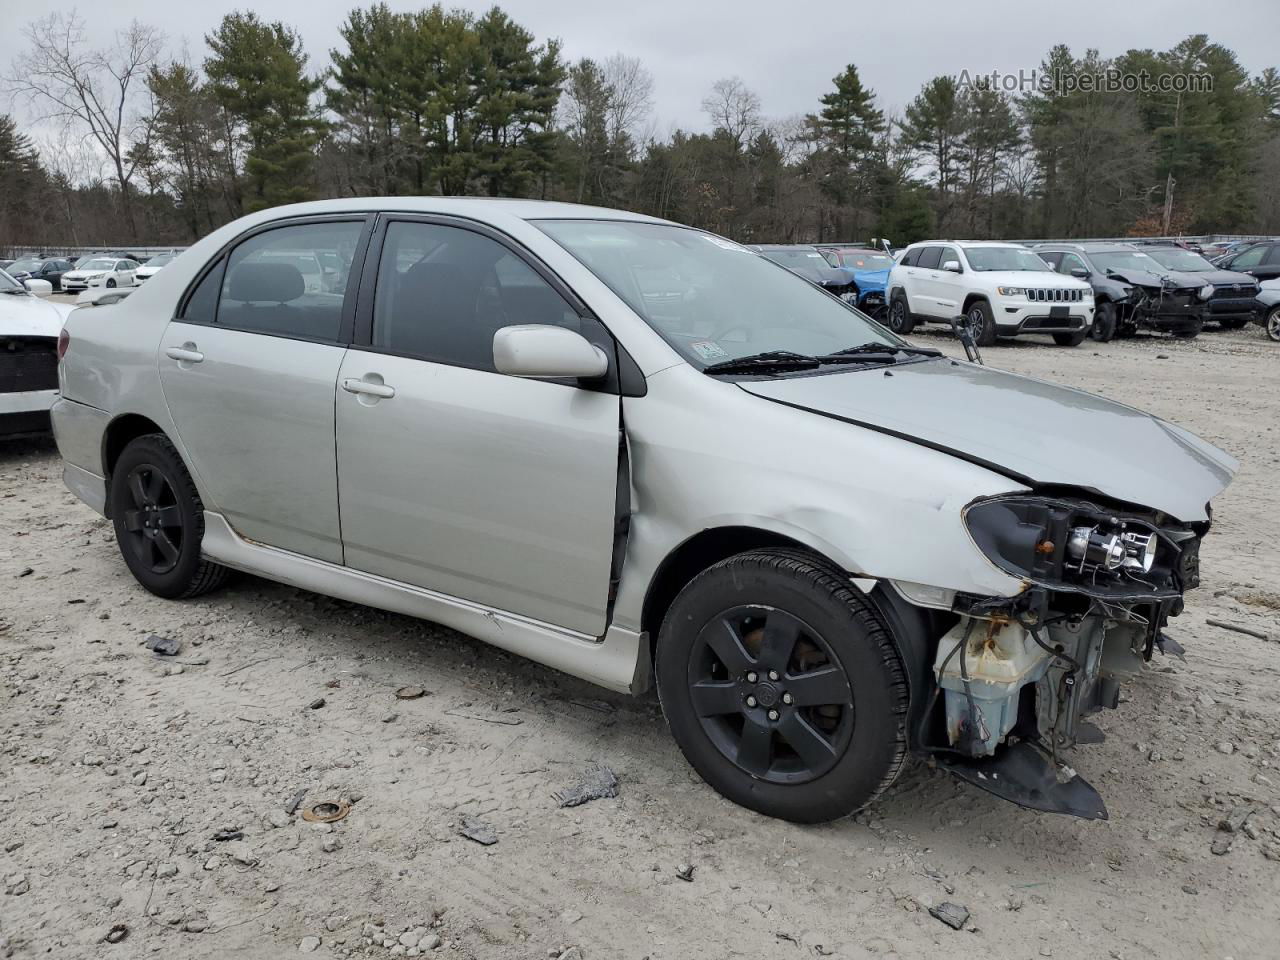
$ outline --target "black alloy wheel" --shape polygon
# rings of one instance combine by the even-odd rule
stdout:
[[[689,661],[689,687],[693,705],[705,735],[729,761],[751,776],[771,783],[796,784],[812,781],[830,770],[847,747],[854,727],[855,712],[852,690],[844,669],[828,643],[814,628],[782,610],[740,605],[728,610],[702,628]]]
[[[139,563],[154,574],[161,575],[171,572],[180,560],[185,533],[182,515],[173,486],[158,467],[152,464],[140,464],[132,469],[126,477],[125,484],[131,506],[125,510],[122,519],[126,537],[125,543]]]

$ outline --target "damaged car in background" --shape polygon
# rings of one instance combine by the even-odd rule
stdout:
[[[1144,329],[1187,339],[1197,337],[1210,317],[1210,301],[1223,294],[1209,277],[1170,269],[1150,254],[1131,243],[1054,243],[1037,244],[1035,251],[1058,272],[1088,281],[1094,290],[1095,314],[1090,334],[1093,339],[1105,342],[1116,336],[1127,336]]]
[[[769,815],[803,823],[830,820],[863,808],[889,787],[913,754],[1022,806],[1091,818],[1106,817],[1104,801],[1079,773],[1100,733],[1086,718],[1109,706],[1155,651],[1177,652],[1168,628],[1199,581],[1199,551],[1211,524],[1210,504],[1238,467],[1233,458],[1167,421],[1081,391],[947,357],[904,340],[791,271],[727,239],[626,212],[534,201],[408,197],[327,201],[263,210],[216,230],[119,303],[72,312],[62,335],[54,426],[68,488],[112,521],[124,564],[148,591],[177,600],[212,591],[234,569],[433,621],[614,690],[638,693],[655,686],[674,738],[693,768],[728,799]],[[309,289],[293,252],[339,264],[335,284]]]

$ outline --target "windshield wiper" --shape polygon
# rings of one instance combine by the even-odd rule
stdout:
[[[936,349],[910,346],[896,346],[884,344],[866,343],[836,351],[827,356],[850,356],[874,354],[878,355],[898,353],[922,356],[942,356],[942,352]]]
[[[789,351],[774,350],[718,362],[703,368],[703,372],[710,374],[729,373],[770,369],[811,369],[819,366],[820,361],[815,357]]]

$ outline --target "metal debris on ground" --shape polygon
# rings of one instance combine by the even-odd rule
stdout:
[[[288,814],[292,815],[298,808],[308,792],[306,787],[297,791],[284,806],[284,811]]]
[[[572,787],[553,793],[553,797],[560,807],[573,807],[593,800],[616,797],[619,791],[619,782],[613,771],[605,765],[599,765],[590,770]]]
[[[326,705],[326,699],[323,697],[319,697],[308,703],[308,708],[312,710],[318,710]]]
[[[157,635],[150,635],[145,642],[145,647],[160,656],[174,656],[178,654],[181,648],[181,643],[178,639],[165,637]]]
[[[350,811],[350,804],[343,802],[321,801],[304,808],[301,815],[303,820],[310,822],[329,823],[344,819]]]
[[[928,911],[931,916],[956,930],[962,929],[970,916],[969,911],[963,906],[950,902],[944,902],[934,907],[930,907]]]
[[[1266,641],[1270,639],[1269,634],[1263,631],[1254,629],[1249,627],[1221,620],[1206,618],[1206,624],[1230,631],[1246,635]]]
[[[686,863],[677,865],[675,873],[677,878],[687,882],[692,882],[695,869],[694,865]]]
[[[463,817],[458,829],[461,835],[482,845],[489,846],[498,843],[498,837],[494,828],[486,822],[470,817]]]
[[[395,695],[398,699],[405,700],[417,699],[423,697],[427,691],[423,688],[419,686],[404,686],[395,690]]]

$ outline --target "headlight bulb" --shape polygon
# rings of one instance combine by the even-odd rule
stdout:
[[[1103,533],[1096,527],[1082,527],[1072,528],[1068,539],[1067,548],[1068,556],[1082,565],[1114,571],[1124,563],[1127,553],[1126,546],[1117,533]]]
[[[1122,535],[1126,555],[1122,565],[1126,569],[1145,574],[1150,572],[1154,564],[1157,548],[1157,540],[1154,533],[1146,533],[1127,532]]]

